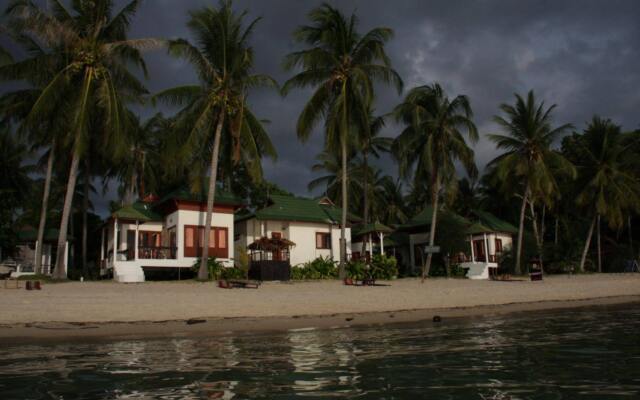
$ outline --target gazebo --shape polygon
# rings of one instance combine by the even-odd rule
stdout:
[[[290,248],[296,245],[295,243],[285,238],[277,237],[267,238],[269,237],[262,237],[249,244],[250,255],[249,278],[262,281],[271,280],[277,280],[286,281],[290,279],[290,272],[291,268],[290,261]]]

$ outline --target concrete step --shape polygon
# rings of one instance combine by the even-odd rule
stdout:
[[[116,263],[114,270],[114,279],[116,282],[127,283],[137,283],[145,281],[145,277],[143,269],[138,265],[129,265],[122,263]]]

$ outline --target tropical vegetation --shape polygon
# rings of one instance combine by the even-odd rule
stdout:
[[[428,245],[439,245],[442,252],[425,257],[421,277],[461,275],[452,256],[469,246],[459,216],[469,218],[477,211],[487,211],[519,227],[515,246],[504,254],[500,264],[518,274],[526,272],[527,259],[541,259],[545,272],[623,271],[626,261],[638,258],[638,214],[640,210],[640,130],[626,130],[615,121],[596,115],[579,130],[573,124],[556,122],[557,106],[531,92],[515,94],[512,102],[496,105],[495,132],[478,132],[470,97],[445,92],[447,85],[428,78],[403,92],[403,82],[386,51],[394,32],[386,26],[363,31],[356,15],[345,13],[326,3],[310,11],[307,19],[292,35],[295,50],[283,59],[283,72],[289,74],[281,89],[283,97],[298,89],[307,97],[288,137],[307,142],[314,131],[322,133],[322,147],[313,150],[312,181],[306,182],[312,195],[323,195],[342,208],[339,266],[330,258],[320,258],[292,268],[292,279],[320,279],[373,276],[386,279],[410,273],[392,256],[373,255],[370,263],[347,260],[346,241],[347,215],[361,216],[363,224],[382,223],[395,229],[426,209],[430,214]],[[246,276],[248,260],[245,252],[234,268],[225,268],[207,253],[214,200],[221,189],[240,195],[253,209],[267,205],[269,194],[291,194],[264,177],[263,160],[277,160],[277,149],[265,117],[256,115],[252,97],[258,87],[278,88],[276,81],[256,70],[255,40],[262,25],[228,0],[187,12],[187,38],[131,39],[129,33],[142,1],[134,0],[122,4],[107,0],[49,1],[46,6],[27,0],[10,1],[1,22],[0,33],[11,46],[0,45],[0,82],[9,84],[0,93],[0,259],[13,253],[21,226],[35,227],[37,242],[42,244],[45,233],[56,227],[58,250],[54,278],[95,277],[98,242],[94,238],[105,210],[101,198],[108,189],[117,191],[118,199],[109,206],[114,209],[152,195],[161,196],[184,186],[208,199],[202,254],[194,271],[200,279]],[[144,51],[158,49],[187,63],[196,75],[193,83],[149,93],[146,86],[157,77],[148,74]],[[495,146],[497,157],[479,171],[473,145],[483,137]],[[403,98],[382,110],[377,91],[390,85]],[[76,240],[67,275],[63,253],[68,238]],[[42,271],[36,247],[36,273]]]

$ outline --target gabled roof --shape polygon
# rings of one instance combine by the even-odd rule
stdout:
[[[351,228],[351,237],[355,237],[371,233],[379,233],[377,232],[390,233],[394,230],[383,224],[376,222],[377,223],[363,224],[356,225]]]
[[[162,217],[151,209],[151,205],[147,203],[141,202],[137,202],[132,204],[124,206],[112,213],[112,216],[121,219],[126,219],[142,221],[162,221]]]
[[[328,204],[321,204],[321,201],[317,199],[311,199],[286,195],[269,195],[270,205],[254,212],[246,211],[241,211],[236,214],[235,221],[238,222],[252,218],[260,220],[277,220],[286,221],[313,222],[331,224],[339,223],[342,211],[341,208]],[[356,221],[360,219],[352,215],[348,217],[350,221]]]
[[[473,210],[472,212],[475,218],[470,221],[463,217],[450,211],[440,211],[438,217],[440,218],[441,214],[445,212],[461,220],[459,221],[468,225],[467,233],[471,234],[495,232],[500,232],[516,234],[518,229],[509,223],[498,218],[492,214],[485,211]],[[400,230],[410,230],[416,228],[431,226],[432,214],[433,208],[429,205],[423,209],[420,213],[416,215],[406,223],[397,228]]]
[[[433,209],[431,205],[427,205],[423,210],[408,221],[397,228],[400,230],[407,230],[420,227],[428,226],[431,224],[432,216]]]
[[[490,213],[485,211],[473,210],[473,214],[477,217],[479,225],[488,230],[483,232],[501,232],[510,233],[514,234],[518,232],[518,228],[507,222],[502,220]]]

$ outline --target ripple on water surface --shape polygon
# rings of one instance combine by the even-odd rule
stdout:
[[[302,330],[279,334],[230,336],[193,339],[133,340],[103,343],[4,346],[0,348],[0,399],[217,399],[323,397],[356,397],[366,399],[464,398],[487,399],[640,398],[640,308],[630,307],[516,315],[496,318],[448,321],[438,324],[426,323],[329,330]]]

